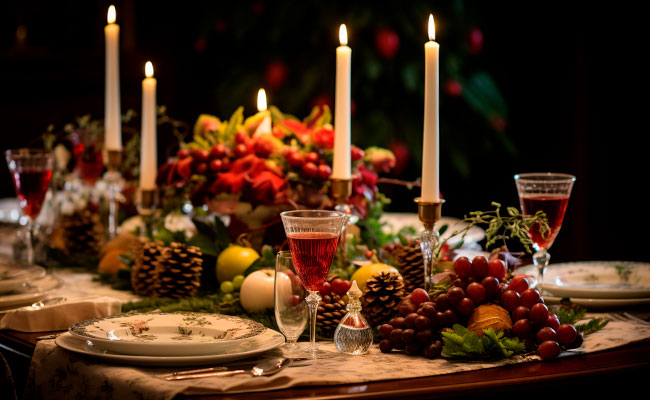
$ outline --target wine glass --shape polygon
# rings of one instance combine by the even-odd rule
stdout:
[[[306,300],[310,313],[310,343],[306,351],[311,353],[312,358],[316,358],[317,346],[315,340],[316,319],[317,309],[320,300],[319,289],[326,279],[330,269],[337,247],[338,241],[347,218],[346,214],[337,211],[315,210],[295,210],[282,212],[281,216],[288,241],[295,269],[303,284],[309,293]]]
[[[526,173],[514,175],[523,215],[535,215],[539,210],[545,213],[550,231],[542,235],[539,224],[532,225],[528,232],[536,252],[533,256],[533,263],[538,267],[538,282],[540,294],[543,290],[543,277],[544,271],[550,260],[550,255],[548,251],[560,231],[572,188],[576,179],[573,175],[557,173]]]
[[[33,237],[33,225],[41,210],[49,185],[52,174],[54,160],[51,154],[39,149],[29,149],[23,148],[7,150],[5,155],[9,170],[12,176],[17,196],[23,213],[27,218],[27,263],[32,266],[34,262]]]
[[[302,281],[296,272],[290,251],[279,251],[276,257],[276,264],[274,288],[274,308],[277,325],[284,335],[287,341],[286,347],[289,353],[294,353],[297,348],[296,341],[304,331],[307,321],[307,305],[305,299],[306,295],[306,291],[302,284]]]

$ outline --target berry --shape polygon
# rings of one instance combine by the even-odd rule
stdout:
[[[332,291],[330,282],[327,282],[327,281],[323,283],[320,288],[319,291],[322,296],[325,296],[331,294]]]
[[[232,282],[230,281],[223,281],[220,286],[220,288],[221,292],[226,293],[232,293],[234,290],[234,286]]]
[[[195,172],[199,174],[204,174],[207,170],[208,168],[208,164],[205,162],[200,162],[195,168]]]
[[[393,328],[398,329],[403,329],[405,325],[404,321],[404,317],[397,317],[390,320],[389,323]]]
[[[512,331],[514,335],[521,339],[527,338],[531,335],[532,331],[532,325],[528,319],[520,319],[515,322],[512,327]]]
[[[403,330],[398,328],[394,329],[390,332],[389,337],[390,342],[394,345],[402,343],[402,334]]]
[[[500,280],[504,279],[507,273],[507,268],[505,262],[498,258],[494,258],[489,261],[488,268],[488,275],[496,278]]]
[[[447,291],[447,297],[448,303],[452,306],[456,306],[465,296],[465,292],[461,287],[453,286]]]
[[[320,158],[317,152],[308,152],[305,156],[305,161],[307,162],[311,162],[318,165]]]
[[[348,281],[344,280],[340,278],[335,278],[330,282],[331,288],[331,290],[335,293],[339,295],[345,295],[350,288],[352,284]]]
[[[511,312],[517,308],[520,304],[520,297],[519,293],[513,290],[506,290],[501,296],[501,305],[507,310]]]
[[[401,336],[401,340],[405,343],[410,343],[414,341],[415,341],[415,331],[412,329],[406,329],[402,331]]]
[[[407,344],[405,350],[407,354],[414,356],[419,354],[420,352],[420,348],[419,344],[415,342],[412,342]]]
[[[239,157],[242,157],[246,155],[250,152],[250,149],[243,143],[239,143],[235,146],[234,151],[235,155]]]
[[[221,170],[223,166],[223,161],[220,159],[214,159],[210,161],[209,167],[211,171],[216,172]]]
[[[549,314],[545,326],[547,326],[552,328],[557,331],[560,325],[560,323],[559,319],[556,314]]]
[[[318,175],[318,168],[316,164],[312,162],[305,162],[302,166],[302,172],[307,176],[311,178],[316,178]]]
[[[566,346],[567,349],[579,348],[582,344],[584,340],[584,336],[582,332],[577,332],[577,334],[575,339],[573,342]]]
[[[405,317],[404,322],[405,327],[409,329],[413,329],[415,326],[415,320],[420,316],[416,313],[412,313],[410,314],[409,314]]]
[[[443,314],[444,322],[448,325],[446,326],[451,326],[456,323],[458,322],[458,317],[456,313],[451,309],[447,309]]]
[[[429,329],[430,325],[430,320],[427,316],[419,315],[415,320],[415,328],[419,330]]]
[[[475,303],[474,302],[471,298],[465,297],[459,303],[456,308],[461,315],[468,317],[473,311],[475,307]]]
[[[417,306],[425,302],[428,302],[430,299],[429,295],[424,289],[420,288],[415,288],[417,289],[414,289],[411,295],[411,301]]]
[[[532,289],[530,288],[525,290],[521,294],[520,301],[523,306],[530,308],[534,305],[540,302],[541,297],[539,291],[536,289]]]
[[[213,145],[209,153],[209,158],[213,160],[213,159],[222,158],[226,153],[226,146],[222,143],[217,144]]]
[[[547,322],[548,316],[548,307],[544,304],[538,303],[530,308],[529,314],[529,318],[531,321],[539,326],[543,326]]]
[[[204,149],[195,149],[190,152],[194,160],[198,161],[199,162],[205,162],[209,159],[209,154],[208,150]]]
[[[515,322],[521,319],[527,319],[529,315],[529,310],[526,306],[520,305],[513,310],[511,316],[513,321]]]
[[[485,302],[487,298],[486,290],[480,283],[474,282],[469,284],[466,290],[467,296],[471,298],[474,304],[479,305]]]
[[[390,340],[384,339],[379,344],[379,348],[382,353],[388,353],[392,351],[393,347],[393,346]]]
[[[529,284],[528,282],[522,274],[520,274],[513,277],[513,278],[510,282],[508,289],[514,290],[516,291],[520,294],[524,291],[529,288]]]
[[[239,290],[245,278],[243,275],[238,275],[234,277],[233,277],[232,281],[235,290]]]
[[[427,345],[423,351],[423,355],[428,358],[433,358],[437,357],[441,354],[442,346],[441,342],[440,341],[436,341],[428,346]]]
[[[412,313],[416,313],[417,311],[417,306],[408,298],[401,301],[399,307],[399,314],[405,317],[410,314]]]
[[[326,164],[322,164],[318,166],[318,174],[319,178],[325,180],[329,178],[332,172],[332,170],[330,166]]]
[[[423,315],[431,319],[431,318],[435,318],[436,310],[434,303],[430,302],[426,302],[421,305],[420,311],[421,310],[422,311],[422,315]]]
[[[448,299],[448,295],[445,293],[441,293],[436,299],[436,307],[439,311],[443,312],[450,308],[450,304]]]
[[[486,256],[475,256],[472,260],[471,264],[471,268],[472,274],[476,279],[481,279],[488,275],[489,266]]]
[[[183,159],[189,156],[190,154],[189,150],[187,149],[179,149],[177,153],[177,157],[180,159]]]
[[[379,328],[379,333],[380,333],[382,337],[387,338],[389,337],[391,331],[394,329],[392,325],[388,324],[382,324]]]
[[[537,351],[539,356],[543,359],[550,359],[557,358],[561,351],[560,345],[555,341],[549,340],[540,344]]]
[[[485,289],[487,298],[493,298],[499,294],[499,283],[500,285],[499,279],[493,276],[487,276],[481,280],[481,284]]]
[[[563,324],[558,327],[557,332],[556,338],[557,342],[561,345],[568,346],[572,344],[576,340],[578,333],[576,329],[573,325],[569,324]]]
[[[304,158],[302,154],[298,151],[297,150],[291,152],[286,156],[287,162],[291,167],[298,168],[302,166],[304,162]]]
[[[556,340],[556,331],[553,329],[549,327],[544,327],[537,331],[536,335],[536,339],[537,343],[542,343],[549,340],[554,341]]]
[[[454,266],[454,270],[457,276],[462,277],[469,277],[472,273],[472,263],[467,256],[461,256],[455,260],[453,266]]]
[[[429,343],[429,342],[433,336],[432,330],[428,329],[424,329],[426,330],[421,330],[416,333],[416,340],[421,343],[425,344]]]

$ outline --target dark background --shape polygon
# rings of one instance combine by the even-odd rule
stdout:
[[[423,52],[427,13],[440,11],[438,40],[443,58],[455,53],[467,65],[484,69],[491,75],[507,105],[506,125],[499,135],[459,99],[441,95],[442,131],[441,190],[446,200],[442,214],[460,218],[469,211],[490,209],[491,200],[510,206],[518,203],[512,175],[519,172],[550,171],[571,173],[578,176],[561,233],[551,250],[554,262],[587,259],[650,260],[645,250],[647,165],[647,96],[646,16],[635,5],[612,2],[596,8],[587,2],[446,1],[430,2],[398,2],[378,8],[374,2],[235,2],[226,5],[215,2],[170,2],[138,1],[115,1],[121,32],[121,85],[123,110],[140,108],[140,85],[145,60],[153,60],[158,80],[158,103],[166,105],[170,116],[192,124],[201,112],[228,118],[238,105],[245,105],[245,115],[254,113],[257,89],[268,83],[269,64],[278,63],[287,75],[283,84],[269,90],[269,102],[296,116],[306,116],[315,100],[334,96],[334,57],[339,23],[347,22],[353,54],[353,95],[356,107],[352,141],[361,145],[389,145],[396,137],[407,144],[411,153],[399,179],[414,180],[419,176],[422,114]],[[28,145],[51,124],[58,128],[86,113],[102,119],[104,95],[104,27],[109,2],[61,1],[3,2],[0,6],[0,114],[2,149]],[[399,50],[392,60],[379,60],[374,54],[373,31],[389,26],[401,37]],[[458,44],[466,38],[455,27],[479,27],[485,40],[480,56],[468,57]],[[381,189],[394,199],[389,210],[416,212],[411,199],[420,193],[383,185]],[[0,169],[2,198],[15,195],[4,163]],[[405,90],[408,76],[415,77],[417,90]],[[379,68],[381,72],[374,81],[367,77]],[[172,139],[161,137],[161,148]]]

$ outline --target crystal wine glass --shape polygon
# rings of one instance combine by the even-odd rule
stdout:
[[[41,210],[49,185],[52,174],[54,160],[51,154],[42,150],[21,148],[23,149],[18,149],[6,150],[5,155],[9,170],[12,176],[17,196],[23,213],[27,218],[27,263],[32,266],[34,262],[33,237],[33,225]]]
[[[290,251],[279,251],[276,257],[276,268],[274,288],[274,308],[277,325],[284,335],[287,341],[286,347],[289,353],[294,353],[297,349],[296,341],[304,331],[308,317],[306,300],[305,302],[306,291],[302,284],[302,281],[296,272]]]
[[[320,300],[319,289],[326,279],[330,269],[337,247],[338,241],[347,218],[346,214],[336,211],[314,210],[296,210],[283,212],[281,216],[291,252],[296,271],[309,293],[306,299],[310,313],[310,344],[306,350],[311,353],[312,358],[316,358],[317,346],[315,340],[316,319],[317,309]]]
[[[570,174],[552,173],[526,173],[514,175],[519,197],[521,210],[524,215],[533,215],[539,211],[543,211],[545,213],[550,231],[542,234],[538,224],[532,226],[528,232],[536,252],[533,256],[533,263],[538,267],[538,282],[540,294],[543,290],[543,277],[544,271],[550,260],[550,255],[548,251],[560,231],[572,188],[576,178]]]

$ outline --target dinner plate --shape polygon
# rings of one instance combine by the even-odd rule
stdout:
[[[422,224],[419,219],[417,214],[413,213],[384,213],[379,221],[387,223],[385,228],[390,231],[397,232],[402,228],[410,226],[415,228],[418,232],[423,229]],[[469,225],[467,222],[457,218],[443,216],[440,220],[435,223],[434,227],[437,231],[445,225],[449,226],[441,236],[441,240],[447,240],[449,245],[453,247],[460,242],[461,238],[460,236],[451,237],[452,234],[461,230]],[[475,225],[470,228],[464,238],[464,242],[479,242],[485,238],[485,231],[480,227]]]
[[[50,275],[47,275],[40,279],[29,282],[25,289],[25,292],[0,295],[0,311],[31,304],[44,299],[52,292],[62,286],[62,282],[60,279]]]
[[[606,299],[629,298],[636,299],[650,297],[650,264],[638,262],[620,261],[587,261],[551,264],[546,268],[544,275],[544,290],[558,297],[574,297],[595,299],[599,298]]]
[[[574,304],[589,309],[613,309],[639,306],[650,305],[650,298],[630,298],[608,299],[603,299],[581,298],[573,297],[569,300]],[[558,304],[562,301],[563,297],[550,296],[545,294],[543,297],[546,304]]]
[[[0,264],[0,294],[19,291],[22,292],[26,290],[25,283],[27,283],[43,277],[46,275],[46,269],[40,266],[16,266],[2,263],[4,264]]]
[[[250,357],[276,348],[284,344],[285,340],[283,335],[273,330],[266,328],[261,334],[251,340],[229,348],[226,352],[219,354],[210,354],[186,356],[155,356],[122,354],[109,351],[96,347],[92,342],[78,338],[67,332],[57,337],[55,343],[62,348],[75,353],[89,356],[104,361],[133,365],[150,366],[195,366],[224,363]]]
[[[188,356],[225,353],[232,347],[243,344],[265,332],[266,327],[255,321],[230,315],[187,312],[166,313],[162,312],[149,312],[145,313],[135,313],[119,314],[102,318],[83,321],[70,326],[69,331],[72,335],[84,340],[89,340],[98,348],[121,354],[155,356]]]

